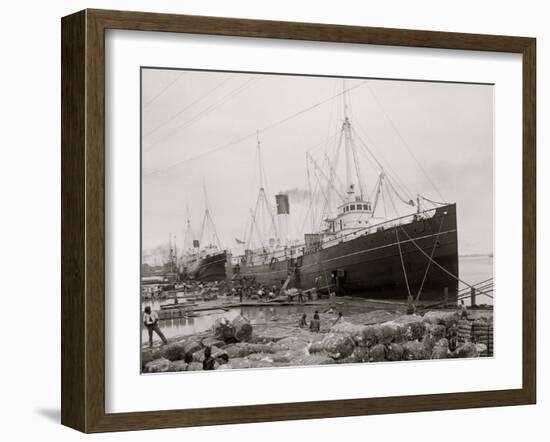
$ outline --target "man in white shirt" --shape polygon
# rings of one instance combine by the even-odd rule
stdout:
[[[163,333],[158,325],[159,318],[156,311],[151,311],[151,308],[147,305],[144,310],[143,321],[144,325],[147,327],[149,338],[149,347],[152,348],[153,346],[153,332],[154,330],[163,342],[163,344],[167,344],[167,340]]]

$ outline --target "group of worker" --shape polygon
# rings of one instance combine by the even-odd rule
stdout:
[[[239,285],[232,288],[229,294],[233,297],[238,297],[241,303],[245,300],[252,299],[254,295],[260,300],[267,300],[276,298],[282,295],[286,295],[288,302],[292,302],[296,299],[299,304],[303,304],[314,299],[315,289],[307,290],[296,289],[284,290],[280,287],[274,285],[270,287],[264,285],[248,286],[243,286]]]
[[[300,289],[295,290],[297,291],[287,291],[287,297],[289,302],[291,302],[295,299],[293,298],[296,297],[299,304],[303,304],[307,301],[311,301],[314,299],[314,295],[317,289],[313,289],[304,291]]]
[[[298,326],[301,328],[308,328],[309,326],[310,331],[315,332],[320,332],[321,326],[321,322],[319,312],[316,310],[314,313],[313,317],[308,326],[307,321],[307,314],[303,313],[299,321]],[[332,325],[335,325],[343,320],[343,316],[342,312],[339,312],[337,317],[335,321],[333,321]]]
[[[280,288],[275,285],[268,287],[264,285],[237,285],[230,290],[230,295],[233,297],[238,297],[241,303],[246,299],[250,299],[256,295],[260,299],[272,299],[278,296],[280,292]]]

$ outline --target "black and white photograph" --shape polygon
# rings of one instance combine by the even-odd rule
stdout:
[[[327,442],[364,437],[390,441],[522,440],[529,434],[548,434],[550,383],[536,375],[550,370],[549,312],[550,267],[550,172],[550,86],[550,29],[545,2],[469,1],[443,8],[437,0],[377,2],[252,1],[25,0],[3,4],[2,135],[2,249],[3,309],[2,432],[5,440],[72,442],[136,442],[161,438],[201,441],[276,442],[306,439]]]
[[[207,370],[272,369],[332,364],[383,363],[443,359],[493,357],[494,255],[494,84],[383,78],[342,78],[326,76],[141,67],[141,285],[140,302],[141,370],[142,374]]]

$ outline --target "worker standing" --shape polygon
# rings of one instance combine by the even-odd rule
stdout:
[[[310,323],[310,330],[313,332],[320,332],[320,319],[318,311],[315,311],[312,321]]]
[[[203,370],[214,370],[215,368],[215,359],[212,357],[211,352],[211,347],[206,347],[204,351]]]
[[[461,303],[459,307],[459,317],[462,318],[467,318],[468,314],[466,304],[465,306],[464,300],[461,300]]]
[[[149,339],[149,347],[152,348],[153,346],[153,330],[161,339],[164,345],[168,343],[166,338],[160,329],[159,324],[158,326],[159,319],[158,315],[156,311],[151,311],[151,306],[146,306],[144,310],[143,321],[144,325],[147,327]]]

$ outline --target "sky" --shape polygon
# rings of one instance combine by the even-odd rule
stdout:
[[[459,254],[490,253],[493,249],[493,85],[487,85],[369,79],[343,79],[327,77],[173,70],[142,68],[142,241],[144,250],[163,250],[171,233],[180,248],[183,244],[188,215],[196,236],[200,234],[205,208],[205,188],[213,221],[223,247],[238,250],[235,238],[245,240],[260,187],[258,140],[262,157],[264,182],[269,203],[274,206],[274,195],[279,192],[290,192],[289,236],[299,238],[316,228],[309,211],[308,179],[313,189],[323,178],[305,158],[308,151],[320,168],[326,168],[327,156],[334,159],[344,115],[343,89],[348,100],[347,112],[353,128],[353,141],[365,192],[371,194],[382,168],[401,195],[413,198],[418,194],[435,201],[457,202]],[[394,193],[392,204],[388,191],[385,199],[387,216],[411,212]],[[333,171],[346,183],[344,147]],[[257,226],[267,228],[269,216],[257,217]],[[211,229],[206,229],[205,236],[211,237]]]

